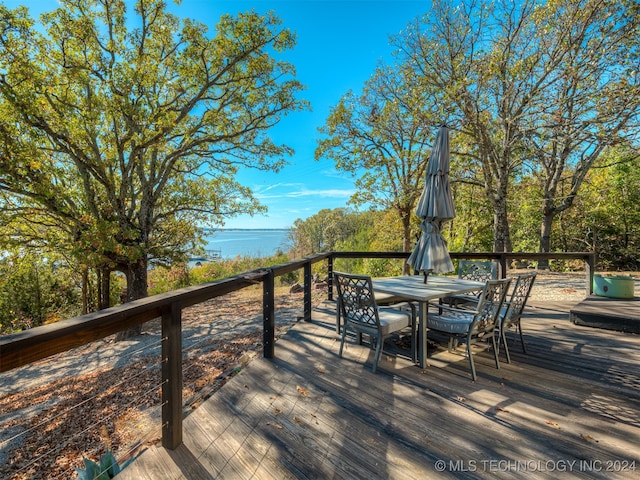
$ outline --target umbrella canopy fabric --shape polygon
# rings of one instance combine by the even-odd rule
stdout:
[[[440,231],[444,221],[455,218],[455,211],[449,183],[450,160],[449,155],[449,132],[447,127],[443,125],[438,132],[435,143],[428,162],[424,187],[416,209],[416,215],[422,219],[421,225],[422,235],[407,262],[417,271],[424,272],[445,273],[453,271],[454,267],[448,252],[447,243]]]

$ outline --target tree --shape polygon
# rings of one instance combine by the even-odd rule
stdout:
[[[438,89],[455,111],[451,113],[460,120],[456,126],[460,136],[468,138],[469,146],[465,152],[474,162],[481,175],[485,195],[493,208],[494,222],[494,251],[511,251],[511,242],[508,218],[507,195],[511,177],[520,167],[522,160],[518,154],[523,138],[519,125],[531,102],[530,96],[545,85],[545,78],[532,78],[531,65],[536,64],[542,53],[536,50],[535,31],[530,20],[538,3],[526,0],[520,3],[501,1],[489,4],[472,1],[454,5],[448,2],[436,1],[431,11],[394,41],[406,59],[416,67],[417,74],[427,89]]]
[[[293,241],[293,250],[297,256],[302,256],[340,249],[344,244],[358,233],[362,226],[358,214],[347,209],[340,208],[336,209],[323,209],[306,219],[297,219],[292,228],[291,237]]]
[[[526,137],[532,151],[534,170],[543,193],[542,218],[540,232],[540,252],[550,252],[552,226],[555,218],[564,211],[572,207],[588,172],[600,163],[605,153],[611,146],[637,144],[640,109],[640,85],[637,72],[640,61],[637,39],[640,35],[640,8],[637,2],[601,1],[550,2],[545,8],[538,21],[546,26],[539,35],[539,41],[560,59],[550,77],[551,81],[537,101],[536,115],[531,115],[527,120]],[[640,154],[628,151],[628,161],[638,160]]]
[[[374,74],[367,82],[360,97],[349,91],[332,111],[321,131],[325,137],[319,140],[315,155],[317,160],[324,157],[334,160],[337,169],[348,172],[355,176],[357,192],[350,200],[357,205],[372,205],[381,210],[393,209],[401,220],[404,251],[410,251],[414,243],[411,233],[411,222],[414,209],[423,187],[430,140],[434,138],[438,123],[447,120],[440,115],[440,106],[431,111],[427,107],[439,104],[430,98],[432,92],[415,88],[412,69],[405,64],[392,67],[379,66]],[[405,272],[409,268],[405,262]]]
[[[292,229],[292,238],[294,242],[294,251],[300,256],[326,251],[402,251],[402,238],[399,218],[393,208],[385,211],[371,210],[357,212],[341,208],[331,210],[324,209],[306,219],[297,219]],[[400,274],[399,263],[393,259],[337,259],[334,264],[334,269],[353,273],[360,272],[379,276]]]
[[[62,246],[73,250],[78,259],[107,273],[115,269],[126,274],[128,300],[147,295],[147,270],[150,259],[161,262],[183,257],[199,236],[198,226],[222,224],[225,218],[242,213],[252,213],[262,208],[247,188],[238,184],[234,178],[238,168],[280,169],[291,148],[271,142],[266,132],[286,114],[307,106],[295,96],[303,88],[294,78],[294,67],[269,56],[294,46],[294,35],[272,14],[262,17],[253,12],[222,17],[210,38],[206,26],[191,20],[181,20],[168,13],[163,0],[138,0],[130,13],[124,0],[62,0],[60,8],[41,17],[42,28],[37,27],[24,7],[13,10],[0,6],[0,188],[14,215],[39,223],[67,240]]]
[[[626,148],[618,147],[605,150],[602,161],[608,166],[591,168],[585,180],[584,188],[575,200],[576,208],[565,210],[559,214],[557,220],[554,224],[552,248],[571,250],[588,250],[597,252],[599,265],[603,269],[636,270],[640,264],[638,252],[640,245],[640,232],[637,227],[640,223],[640,211],[637,207],[640,201],[640,164],[632,159],[637,154]]]
[[[0,263],[0,335],[11,333],[40,325],[79,313],[77,295],[77,277],[65,262],[54,257],[45,258],[21,249],[4,250]]]
[[[488,4],[470,1],[457,5],[436,1],[431,12],[394,40],[406,62],[412,62],[427,90],[437,88],[455,109],[460,137],[466,136],[471,142],[467,152],[475,161],[482,174],[486,196],[494,209],[494,251],[510,251],[512,247],[507,199],[511,182],[520,175],[525,161],[531,160],[541,167],[555,159],[559,168],[548,168],[546,192],[550,200],[545,207],[550,215],[570,206],[571,201],[554,204],[553,182],[562,177],[563,167],[579,161],[574,180],[575,193],[607,142],[618,142],[620,134],[637,119],[637,68],[638,2],[603,0],[568,0],[543,3],[533,0],[518,2],[502,0]],[[543,227],[541,236],[545,237],[547,229]]]

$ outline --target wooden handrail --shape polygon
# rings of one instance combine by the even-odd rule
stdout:
[[[332,277],[334,260],[340,258],[409,258],[410,252],[325,252],[274,266],[250,271],[220,280],[156,295],[85,315],[34,328],[10,335],[0,336],[0,372],[5,372],[94,341],[157,318],[162,318],[162,443],[165,448],[176,449],[182,442],[182,309],[254,285],[263,283],[263,353],[265,358],[274,358],[275,330],[274,278],[299,269],[304,269],[304,320],[311,321],[312,264],[326,260],[328,265],[328,299],[333,299],[333,284]],[[589,252],[557,253],[530,253],[452,252],[451,257],[455,259],[487,259],[499,261],[501,277],[505,276],[509,260],[518,259],[538,260],[543,259],[579,259],[585,261],[586,271],[587,295],[591,294],[596,254]]]

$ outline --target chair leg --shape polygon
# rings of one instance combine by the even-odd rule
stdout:
[[[417,332],[415,322],[412,325],[411,341],[412,361],[415,364],[417,361],[417,351],[418,347],[417,340]],[[423,347],[426,348],[426,345]]]
[[[493,350],[496,367],[498,370],[500,367],[499,362],[498,349],[497,347],[495,335],[491,334],[491,338],[493,346]],[[505,349],[506,347],[506,341],[505,343]],[[507,355],[508,357],[508,352]]]
[[[417,347],[418,349],[417,340],[417,311],[416,307],[413,303],[409,303],[411,311],[411,340],[412,362],[415,364],[417,361]]]
[[[344,325],[342,329],[341,342],[339,352],[339,358],[342,358],[344,344],[347,331],[346,324]]]
[[[511,364],[510,356],[508,348],[505,329],[500,330],[500,335],[502,342],[504,345],[507,363]]]
[[[523,349],[523,353],[527,354],[526,350],[522,329],[520,321],[519,320],[517,325],[521,341],[522,349]]]
[[[471,344],[469,336],[467,339],[467,353],[469,360],[472,377],[472,380],[475,381],[476,379],[476,372],[473,357],[471,350]]]
[[[381,355],[383,340],[382,335],[377,335],[376,338],[376,347],[373,364],[372,370],[372,374],[376,372],[378,360]]]

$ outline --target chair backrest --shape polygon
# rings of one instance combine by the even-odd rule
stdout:
[[[531,292],[532,287],[537,274],[535,271],[527,274],[518,275],[516,279],[510,299],[508,302],[508,307],[504,315],[503,324],[504,327],[509,326],[510,324],[519,320],[523,312]]]
[[[350,274],[338,272],[334,272],[334,278],[338,293],[341,312],[344,320],[350,322],[367,327],[379,328],[380,324],[377,307],[375,301],[371,277],[362,275]]]
[[[499,313],[504,301],[511,280],[512,279],[488,280],[485,285],[481,293],[478,303],[473,322],[469,331],[474,335],[479,335],[493,332],[499,317]]]
[[[495,262],[491,261],[477,261],[461,260],[459,263],[458,278],[466,280],[480,281],[484,282],[488,280],[492,280],[497,278],[497,266]]]

